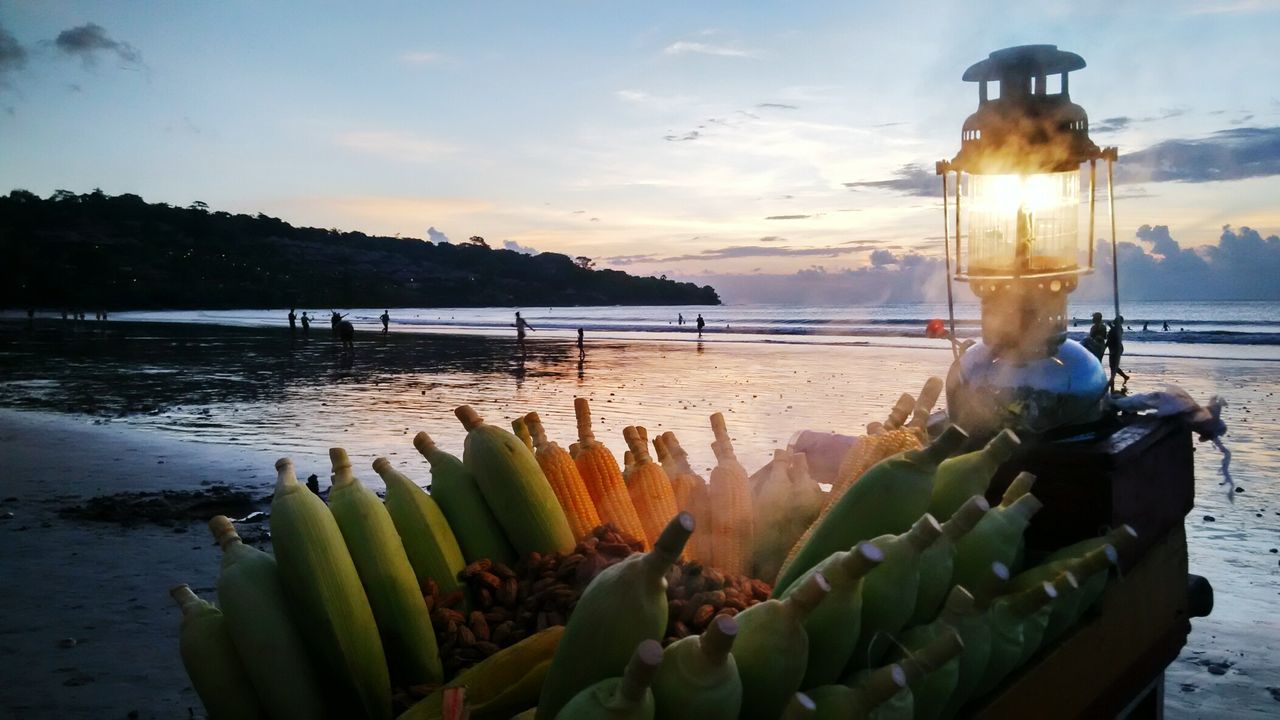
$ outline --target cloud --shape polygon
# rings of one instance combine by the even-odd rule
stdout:
[[[755,56],[753,52],[727,46],[696,42],[684,41],[677,41],[664,48],[663,53],[668,55],[698,54],[723,57],[750,57]]]
[[[798,110],[798,106],[794,105],[772,102],[765,102],[756,104],[756,108],[767,109]]]
[[[614,256],[602,258],[602,261],[606,264],[614,266],[625,266],[640,263],[646,263],[653,262],[659,259],[659,256],[652,254],[639,254],[635,255],[628,255]]]
[[[868,245],[832,247],[812,247],[800,248],[769,246],[740,245],[704,250],[698,253],[667,257],[651,257],[643,262],[676,262],[721,260],[751,257],[803,257],[807,256],[824,257],[836,257],[868,249]]]
[[[130,44],[110,38],[104,28],[94,23],[87,24],[62,31],[54,40],[54,46],[67,55],[78,56],[86,68],[97,64],[99,54],[103,52],[114,54],[123,64],[137,66],[142,64],[141,53]]]
[[[908,164],[899,168],[892,179],[869,181],[845,182],[844,186],[853,190],[864,189],[886,190],[914,196],[937,197],[941,192],[941,183],[934,169],[923,164]]]
[[[1089,132],[1106,133],[1120,131],[1129,127],[1133,122],[1133,118],[1127,116],[1108,117],[1097,123],[1091,123],[1089,127]]]
[[[785,243],[786,239],[778,236],[774,236],[765,236],[758,239],[762,242],[777,242],[781,241]]]
[[[438,244],[450,244],[450,240],[444,232],[437,230],[433,225],[426,230],[429,241]]]
[[[2,27],[0,27],[0,88],[5,87],[7,83],[6,76],[25,67],[28,56],[27,50],[17,41],[15,37]]]
[[[394,160],[415,163],[435,162],[442,155],[453,152],[454,148],[431,140],[404,133],[384,131],[351,131],[339,134],[335,139],[338,144],[349,149]]]
[[[512,251],[528,255],[536,255],[541,252],[532,247],[523,245],[515,241],[507,239],[503,241],[503,248]]]
[[[945,302],[945,269],[942,259],[911,255],[912,259],[899,264],[865,267],[857,269],[829,271],[819,266],[788,274],[715,274],[681,279],[714,286],[724,302],[832,305],[859,305],[908,302]]]
[[[1280,300],[1280,285],[1274,281],[1280,274],[1280,237],[1273,235],[1264,238],[1260,232],[1248,227],[1224,226],[1216,244],[1184,249],[1171,235],[1167,225],[1142,225],[1135,233],[1139,242],[1121,241],[1117,247],[1121,297],[1137,300]],[[1111,298],[1111,250],[1108,242],[1100,241],[1095,251],[1098,265],[1094,274],[1085,278],[1077,295],[1084,300],[1106,301]],[[1150,253],[1144,245],[1151,245]],[[1152,320],[1157,318],[1133,318]]]
[[[1280,175],[1280,127],[1251,127],[1220,130],[1205,138],[1167,140],[1129,155],[1121,155],[1117,170],[1119,182],[1211,182]]]
[[[805,219],[815,217],[814,215],[806,214],[789,214],[787,215],[777,215],[765,217],[765,220],[790,220]]]
[[[664,140],[675,142],[682,142],[696,140],[702,136],[701,132],[697,130],[693,130],[681,135],[669,134],[664,136]]]
[[[884,249],[876,249],[871,252],[870,259],[872,266],[879,267],[897,264],[899,259],[890,250]]]
[[[399,60],[403,63],[411,65],[422,65],[438,63],[446,59],[446,56],[440,53],[431,51],[406,51],[399,56]]]
[[[1238,15],[1260,13],[1277,10],[1278,7],[1274,0],[1223,0],[1215,2],[1211,2],[1204,0],[1199,0],[1191,5],[1184,13],[1191,15],[1198,15],[1215,14],[1219,15],[1230,14]]]

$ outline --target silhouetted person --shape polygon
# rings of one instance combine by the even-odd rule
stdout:
[[[65,322],[68,318],[68,314],[69,314],[68,310],[64,309],[61,312],[61,319]]]
[[[108,313],[109,312],[104,309],[102,312],[102,320],[105,321],[108,319]]]
[[[317,475],[313,473],[306,479],[306,487],[317,496],[320,496],[320,489]]]
[[[86,317],[84,312],[79,310],[78,315],[78,320],[81,321],[85,321]]]
[[[310,319],[308,316],[306,311],[303,311],[301,318],[302,327],[304,336],[309,336]]]
[[[584,329],[580,327],[577,331],[578,338],[577,339],[577,345],[580,361],[585,359]]]
[[[1118,315],[1112,323],[1106,338],[1106,344],[1111,372],[1108,387],[1111,392],[1115,391],[1114,382],[1117,375],[1123,378],[1122,389],[1126,386],[1129,376],[1121,369],[1121,361],[1124,350],[1122,339],[1123,335],[1122,324],[1124,318]]]
[[[1144,321],[1142,326],[1142,330],[1144,333],[1149,331],[1149,323],[1148,321]]]
[[[525,344],[526,330],[532,331],[536,330],[522,318],[520,312],[515,312],[515,327],[517,330],[517,343],[523,357],[527,352]]]
[[[1092,316],[1093,321],[1086,339],[1083,345],[1101,361],[1103,357],[1106,347],[1107,331],[1100,312],[1095,312]]]
[[[27,313],[27,330],[34,330],[34,316],[35,312],[33,308],[28,308]]]
[[[331,332],[335,336],[339,334],[339,325],[346,316],[346,314],[340,314],[335,311],[331,311]]]
[[[389,322],[390,318],[389,314],[389,310],[384,309],[384,313],[380,317],[383,327],[383,334],[387,334],[389,331]]]
[[[701,337],[706,323],[701,314],[698,314],[696,321],[697,330],[699,338]]]
[[[678,313],[678,325],[683,326],[685,323],[682,313]]]
[[[95,321],[101,321],[102,319],[102,315],[101,311],[95,311]]]
[[[351,322],[342,319],[338,324],[338,332],[340,340],[345,351],[353,351],[354,347],[354,328]]]
[[[1162,331],[1166,331],[1166,332],[1170,330],[1170,327],[1167,321],[1163,321]]]
[[[295,309],[291,308],[288,314],[288,319],[291,333],[296,332],[296,318]]]

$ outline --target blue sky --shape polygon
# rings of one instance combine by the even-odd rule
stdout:
[[[18,2],[0,4],[0,192],[19,186],[46,196],[57,188],[139,194],[148,200],[274,215],[295,223],[427,238],[429,227],[456,241],[476,234],[530,248],[588,255],[627,271],[687,277],[863,268],[873,252],[940,254],[941,216],[938,197],[919,193],[912,166],[955,155],[962,121],[976,106],[976,86],[959,81],[964,69],[996,48],[1043,41],[1083,55],[1090,66],[1072,75],[1072,97],[1089,111],[1096,141],[1136,157],[1119,192],[1120,237],[1132,238],[1140,225],[1166,225],[1184,249],[1218,242],[1223,224],[1280,232],[1280,54],[1280,0],[963,3],[526,2],[488,3]],[[1203,170],[1205,152],[1231,167]]]

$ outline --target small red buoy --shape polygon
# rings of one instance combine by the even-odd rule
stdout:
[[[946,332],[944,324],[941,319],[930,319],[926,326],[926,336],[933,339],[946,337]]]

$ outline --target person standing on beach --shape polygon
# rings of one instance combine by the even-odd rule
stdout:
[[[296,318],[295,309],[291,308],[288,314],[288,318],[291,334],[296,332]]]
[[[522,357],[527,354],[525,343],[525,330],[533,331],[535,329],[525,321],[521,316],[520,312],[515,312],[515,327],[517,330],[517,341]]]
[[[346,316],[346,314],[341,314],[331,310],[331,331],[334,336],[338,335],[339,331],[339,325]]]
[[[579,354],[579,360],[585,360],[585,357],[584,328],[579,327],[577,331],[578,336],[577,341],[577,346]]]
[[[706,323],[701,314],[698,314],[696,321],[697,330],[699,339],[701,337]]]
[[[1148,321],[1144,321],[1142,326],[1142,330],[1144,333],[1149,331],[1149,323]]]
[[[309,335],[310,318],[308,316],[306,311],[303,311],[301,318],[302,327],[304,337]]]
[[[389,314],[389,310],[385,309],[384,308],[384,313],[380,317],[383,327],[383,334],[387,334],[389,331],[389,322],[390,318]]]
[[[1170,327],[1167,321],[1164,321],[1163,324],[1162,331],[1166,332],[1170,330]]]
[[[1100,312],[1095,312],[1092,316],[1093,321],[1086,339],[1083,344],[1091,352],[1101,361],[1105,352],[1107,337],[1107,331]]]
[[[1112,323],[1106,338],[1106,347],[1108,352],[1110,369],[1109,390],[1115,392],[1114,382],[1117,375],[1123,378],[1122,391],[1127,384],[1129,375],[1123,371],[1120,364],[1124,350],[1122,338],[1123,334],[1122,326],[1123,316],[1117,316]]]
[[[678,325],[683,326],[685,323],[682,313],[678,313]]]

